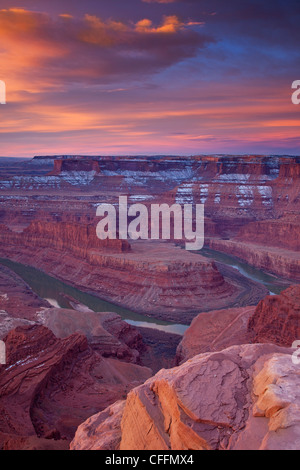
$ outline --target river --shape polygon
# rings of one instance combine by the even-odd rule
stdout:
[[[152,328],[175,334],[183,335],[189,326],[167,322],[145,316],[103,300],[92,294],[84,292],[32,267],[9,260],[0,258],[0,263],[8,267],[23,279],[39,297],[47,300],[51,305],[61,308],[72,308],[66,296],[69,296],[88,307],[95,312],[114,312],[121,316],[125,321],[134,326]],[[278,294],[289,285],[288,281],[283,280],[254,268],[239,260],[231,256],[205,248],[198,253],[206,257],[238,269],[241,274],[249,278],[266,286],[271,294]]]

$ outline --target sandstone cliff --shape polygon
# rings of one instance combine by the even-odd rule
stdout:
[[[72,450],[102,449],[125,450],[245,450],[298,449],[300,445],[300,396],[297,391],[299,384],[299,367],[292,364],[291,351],[270,345],[245,345],[232,347],[217,353],[208,353],[197,356],[177,368],[168,371],[163,370],[143,385],[131,391],[126,401],[119,403],[99,414],[94,416],[80,426],[71,445]]]
[[[142,337],[138,330],[122,320],[120,316],[114,313],[97,313],[90,311],[84,313],[72,310],[57,308],[52,308],[47,310],[43,310],[38,316],[39,321],[53,332],[57,338],[65,338],[75,333],[79,333],[87,337],[88,342],[90,346],[104,357],[112,357],[129,362],[140,363],[140,352],[144,351],[145,347],[143,343]]]
[[[293,286],[276,296],[268,296],[260,302],[256,309],[254,315],[249,319],[248,329],[249,333],[254,335],[254,341],[262,343],[271,342],[283,346],[291,347],[294,341],[300,340],[300,286]]]
[[[96,412],[104,409],[115,401],[125,397],[130,389],[150,377],[151,371],[138,365],[121,362],[112,358],[104,358],[89,347],[87,340],[83,335],[75,334],[64,339],[59,339],[47,328],[35,325],[30,325],[17,328],[9,333],[5,339],[7,354],[7,364],[0,367],[0,447],[17,449],[24,446],[44,447],[46,438],[50,447],[56,447],[56,441],[59,446],[72,438],[79,424]]]
[[[230,254],[245,261],[249,264],[262,270],[276,275],[286,279],[290,279],[294,281],[300,281],[300,252],[288,250],[284,248],[279,248],[271,246],[267,244],[259,244],[255,243],[255,238],[250,242],[243,242],[236,240],[227,240],[215,239],[211,238],[208,243],[209,247],[214,250]]]
[[[0,233],[1,249],[2,256],[42,269],[55,277],[82,289],[95,292],[101,298],[141,313],[184,324],[192,319],[199,308],[209,310],[223,307],[234,302],[243,290],[242,286],[223,277],[218,270],[214,262],[205,258],[191,254],[172,244],[158,241],[144,241],[132,242],[130,250],[123,246],[123,241],[115,240],[108,240],[107,245],[101,243],[95,236],[92,228],[62,223],[44,225],[35,221],[24,232],[16,233],[4,228]],[[95,240],[100,243],[100,247],[94,245]]]
[[[207,312],[200,313],[192,322],[190,326],[186,331],[177,349],[176,356],[177,363],[179,364],[201,353],[218,351],[234,345],[246,344],[250,342],[252,337],[248,329],[248,325],[249,319],[253,316],[256,307],[251,307],[237,308]]]

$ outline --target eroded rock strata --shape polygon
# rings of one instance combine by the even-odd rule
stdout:
[[[129,390],[138,383],[142,383],[151,376],[151,370],[137,365],[112,358],[105,358],[90,348],[84,335],[74,334],[64,339],[57,339],[49,329],[42,326],[31,325],[19,327],[9,333],[5,339],[7,354],[7,364],[0,366],[0,445],[9,448],[18,448],[20,440],[24,446],[29,445],[32,439],[37,446],[37,438],[52,440],[53,447],[56,441],[69,441],[73,437],[78,425],[88,417],[118,400],[125,397]]]
[[[292,344],[300,339],[300,286],[296,285],[285,290],[279,295],[267,295],[257,306],[229,309],[200,313],[193,321],[185,333],[177,349],[176,357],[177,363],[181,363],[201,353],[219,351],[230,346],[251,343],[271,343],[286,347],[292,347]]]
[[[249,319],[248,328],[249,333],[254,335],[254,341],[262,343],[269,342],[283,346],[291,347],[294,341],[298,341],[300,337],[300,286],[293,286],[276,296],[268,296],[260,302],[255,311],[254,315]]]
[[[0,311],[6,312],[7,315],[12,318],[18,318],[22,317],[24,319],[31,320],[35,319],[36,313],[44,308],[49,308],[50,304],[45,300],[38,297],[24,281],[15,273],[6,267],[0,264]]]
[[[297,391],[299,384],[299,367],[294,365],[291,360],[291,351],[271,345],[245,345],[231,347],[220,352],[201,354],[186,362],[178,368],[161,371],[143,385],[131,391],[125,402],[117,403],[112,407],[93,417],[80,426],[71,445],[71,450],[99,449],[146,450],[249,450],[298,449],[300,445],[300,396]]]
[[[32,222],[37,220],[44,223],[59,222],[89,224],[95,222],[96,208],[100,202],[117,203],[119,194],[128,195],[128,203],[142,202],[146,204],[153,202],[205,204],[207,244],[213,243],[214,248],[237,256],[258,267],[284,277],[300,281],[297,242],[297,233],[296,223],[289,218],[296,219],[300,209],[300,157],[250,155],[246,156],[233,156],[227,155],[183,157],[163,156],[138,157],[70,156],[37,157],[30,161],[18,162],[14,165],[0,168],[1,207],[0,222],[16,230],[24,229]],[[278,246],[277,240],[287,242]],[[288,238],[283,234],[290,231]]]
[[[181,363],[201,353],[218,351],[234,345],[246,344],[250,342],[251,338],[251,334],[248,330],[248,324],[255,311],[256,307],[251,307],[237,308],[207,312],[200,313],[192,322],[190,326],[185,333],[177,349],[176,355],[177,363]]]
[[[57,338],[65,338],[75,333],[80,333],[86,337],[90,346],[104,357],[112,357],[129,362],[135,363],[139,362],[140,354],[145,348],[141,335],[138,330],[122,320],[120,316],[113,313],[80,312],[72,310],[57,308],[52,308],[47,310],[43,310],[38,316],[38,321],[51,330]]]
[[[52,224],[53,234],[49,237],[49,224],[44,228],[42,224],[34,223],[23,232],[18,233],[3,229],[0,234],[2,256],[42,269],[60,279],[88,291],[92,291],[104,299],[150,316],[157,316],[163,319],[183,323],[190,321],[201,306],[205,305],[205,309],[219,308],[234,301],[242,290],[241,286],[220,274],[214,262],[200,256],[196,256],[172,244],[158,241],[139,241],[131,244],[130,249],[119,240],[110,240],[103,246],[101,241],[97,247],[94,226],[94,237],[88,245],[89,236],[81,244],[81,233],[85,235],[89,229],[81,227],[81,231],[77,232],[77,226],[62,224]]]
[[[95,236],[97,204],[105,202],[117,205],[119,195],[127,195],[129,203],[205,204],[205,224],[206,246],[239,258],[256,267],[295,282],[300,281],[299,237],[300,185],[300,157],[229,156],[159,157],[87,157],[71,156],[41,157],[0,167],[0,255],[33,266],[86,291],[93,291],[102,298],[145,314],[185,323],[195,318],[175,352],[179,339],[164,333],[145,331],[143,335],[112,313],[96,314],[70,300],[73,310],[51,308],[47,302],[37,297],[21,279],[6,268],[0,268],[0,338],[6,341],[8,364],[0,367],[0,447],[4,449],[67,449],[77,429],[71,448],[81,450],[156,449],[160,450],[213,449],[300,449],[299,387],[299,366],[293,364],[291,356],[296,349],[284,349],[299,339],[299,286],[294,286],[278,296],[268,296],[255,307],[267,292],[233,269],[181,249],[170,243],[113,241],[101,242]],[[150,368],[140,366],[156,363],[155,370],[172,367],[175,359],[180,366],[159,372],[153,378]]]

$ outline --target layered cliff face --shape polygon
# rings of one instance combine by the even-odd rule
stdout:
[[[244,260],[248,263],[254,266],[284,278],[300,281],[300,251],[299,232],[300,226],[299,217],[295,214],[289,214],[277,219],[257,221],[246,224],[241,228],[236,236],[229,240],[223,240],[219,238],[212,238],[208,241],[208,245],[213,249],[227,253],[238,257]]]
[[[249,333],[254,334],[254,341],[262,343],[271,342],[283,346],[292,346],[293,342],[300,340],[300,286],[293,286],[276,296],[268,296],[260,302],[256,309],[254,315],[249,319],[248,329]]]
[[[256,306],[249,307],[237,308],[207,312],[200,313],[192,322],[190,326],[185,333],[177,349],[176,358],[178,365],[199,354],[209,352],[218,351],[234,345],[251,343],[252,336],[248,329],[248,322],[255,312]]]
[[[193,321],[185,333],[177,349],[176,358],[178,365],[199,354],[216,351],[235,345],[253,343],[272,343],[284,347],[292,347],[293,343],[300,339],[300,286],[296,285],[289,288],[276,296],[266,296],[257,306],[222,310],[200,313]]]
[[[271,345],[246,345],[229,348],[217,353],[200,354],[179,367],[168,371],[163,370],[143,385],[131,391],[126,401],[117,403],[112,407],[93,417],[80,426],[71,445],[72,450],[179,450],[247,450],[298,449],[300,444],[300,396],[297,392],[299,384],[299,368],[292,363],[291,352]]]
[[[142,337],[138,330],[122,320],[120,316],[114,313],[109,312],[105,313],[96,313],[92,311],[86,311],[84,312],[59,308],[44,309],[37,317],[40,322],[54,333],[57,338],[65,338],[75,333],[79,333],[87,337],[88,343],[93,349],[104,357],[113,357],[127,362],[140,363],[140,352],[144,352],[145,346],[143,343]]]
[[[184,323],[192,319],[199,308],[211,309],[219,308],[235,301],[243,289],[220,274],[214,262],[200,256],[196,256],[170,243],[139,241],[129,245],[127,241],[117,240],[108,240],[103,242],[97,239],[94,227],[61,223],[53,224],[43,224],[36,222],[20,233],[12,232],[4,228],[0,233],[2,244],[1,251],[3,255],[14,260],[40,268],[60,279],[86,290],[94,292],[102,298],[139,312],[177,322]]]
[[[294,280],[300,280],[296,217],[300,210],[300,157],[218,155],[214,156],[175,157],[171,156],[145,157],[58,156],[36,157],[31,161],[14,165],[15,170],[0,168],[0,178],[1,200],[0,221],[17,231],[22,230],[32,222],[38,220],[44,223],[67,223],[88,225],[96,222],[96,207],[100,202],[117,203],[119,194],[127,194],[129,204],[137,202],[150,203],[205,203],[206,225],[206,244],[213,243],[215,249],[238,256],[257,267]],[[284,249],[288,252],[268,250],[269,246]],[[264,225],[259,223],[268,220]]]
[[[281,217],[280,219],[272,220],[258,221],[248,224],[241,229],[235,240],[243,242],[255,243],[261,245],[294,251],[300,251],[300,239],[299,235],[300,229],[300,221],[299,216],[290,214],[292,215]]]
[[[48,439],[48,447],[59,448],[64,445],[73,437],[78,425],[90,416],[126,395],[129,390],[138,383],[142,383],[151,376],[151,370],[137,365],[119,361],[112,358],[104,358],[89,347],[87,340],[83,335],[74,334],[64,339],[57,339],[52,332],[43,326],[31,325],[17,328],[9,333],[5,339],[7,355],[7,364],[0,367],[0,447],[15,449],[29,446],[47,448],[44,439]]]
[[[300,280],[300,251],[293,251],[264,244],[257,244],[254,237],[253,242],[243,242],[236,240],[232,240],[210,239],[208,244],[211,249],[229,254],[241,259],[250,265],[285,279],[289,279],[296,282]]]
[[[99,240],[96,234],[96,227],[93,225],[87,225],[61,222],[53,223],[43,223],[39,221],[34,221],[22,232],[14,232],[10,230],[5,226],[1,226],[0,239],[4,245],[14,245],[47,248],[52,248],[64,251],[66,250],[80,256],[85,257],[88,251],[92,249],[104,252],[125,252],[130,251],[130,243],[126,240],[113,239]]]
[[[221,156],[167,157],[83,157],[69,156],[36,158],[26,165],[16,166],[15,173],[8,176],[4,171],[0,171],[0,189],[7,191],[27,190],[31,192],[47,190],[49,195],[59,192],[70,191],[74,194],[81,189],[92,194],[96,191],[113,197],[117,190],[133,197],[142,196],[146,199],[159,196],[159,198],[180,203],[206,203],[206,216],[217,223],[223,234],[232,234],[246,222],[280,217],[287,211],[300,211],[299,186],[300,162],[299,157],[230,156],[220,155]]]

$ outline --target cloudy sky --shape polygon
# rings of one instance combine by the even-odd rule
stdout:
[[[258,0],[58,0],[0,0],[0,80],[5,81],[7,89],[7,105],[0,105],[0,156],[29,156],[47,154],[206,154],[213,153],[300,154],[300,107],[291,103],[291,83],[300,78],[300,0],[274,0],[270,2]]]

